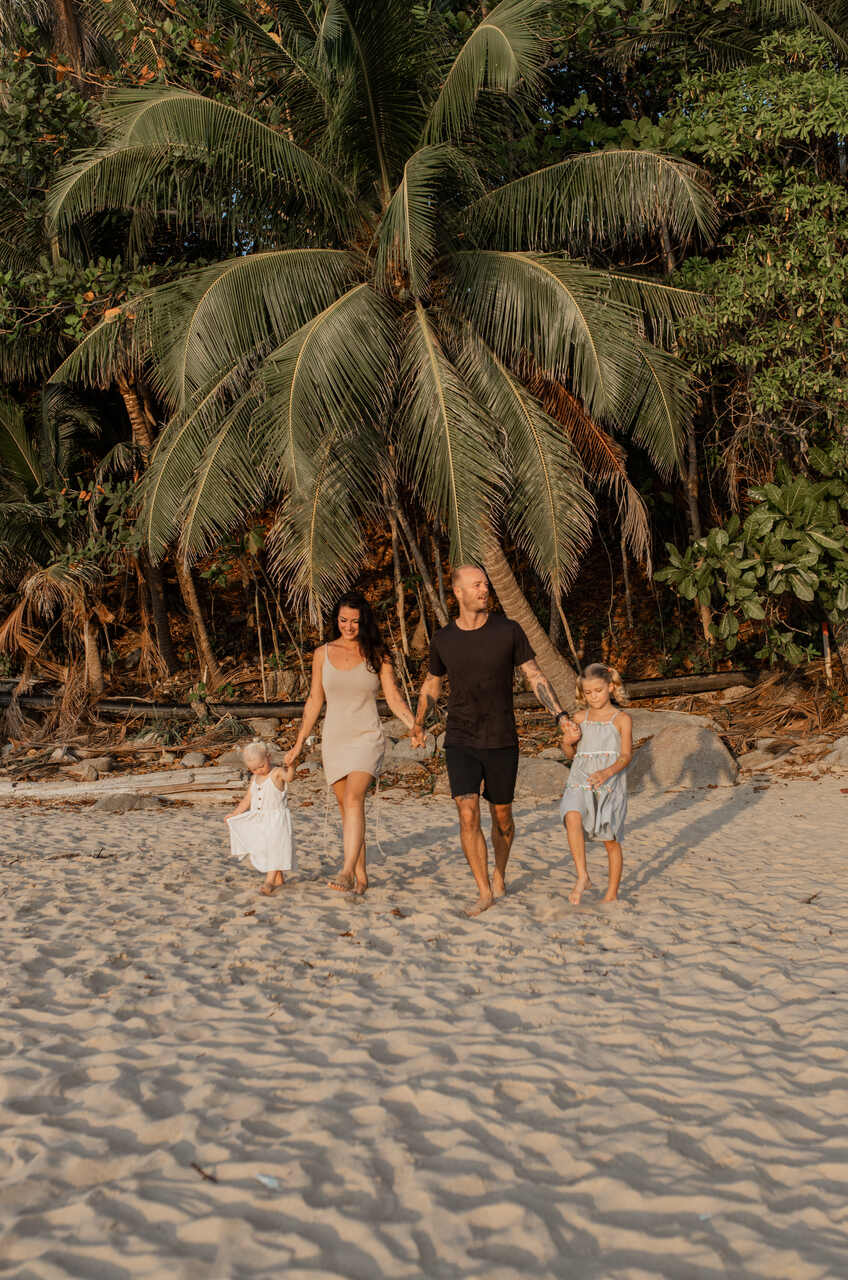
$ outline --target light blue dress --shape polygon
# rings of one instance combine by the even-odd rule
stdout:
[[[585,718],[580,726],[582,734],[570,769],[569,778],[560,803],[561,820],[569,812],[575,811],[581,814],[585,834],[588,839],[598,841],[620,841],[627,810],[627,792],[626,771],[622,771],[594,790],[586,780],[593,773],[609,767],[621,754],[621,735],[613,720],[601,722]]]

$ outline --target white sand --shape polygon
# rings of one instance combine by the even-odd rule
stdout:
[[[321,879],[338,865],[322,856],[321,804],[295,812],[301,869],[289,888],[268,901],[255,894],[261,877],[229,861],[221,812],[177,811],[106,816],[87,811],[3,808],[0,1012],[0,1276],[227,1280],[231,1277],[654,1277],[800,1279],[848,1276],[848,940],[844,878],[848,800],[836,778],[636,799],[625,843],[624,903],[604,912],[594,892],[579,910],[566,902],[572,876],[551,805],[520,804],[510,897],[476,922],[460,918],[458,905],[472,896],[449,800],[385,802],[386,860],[372,863],[372,890],[362,902],[332,894]],[[603,886],[602,848],[590,864]]]

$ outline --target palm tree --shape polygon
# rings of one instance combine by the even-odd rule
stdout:
[[[600,248],[648,237],[662,219],[677,243],[712,231],[713,206],[691,165],[658,153],[620,149],[576,154],[507,184],[480,138],[535,109],[543,89],[546,0],[504,0],[482,16],[460,49],[450,48],[439,16],[401,0],[321,0],[273,5],[277,28],[266,34],[233,0],[217,0],[216,25],[235,28],[252,48],[266,119],[211,96],[171,87],[117,92],[103,109],[104,145],[73,160],[48,197],[59,233],[106,210],[128,210],[137,241],[167,218],[181,228],[203,223],[240,252],[139,297],[93,331],[54,376],[111,382],[118,353],[127,351],[171,412],[144,481],[143,536],[156,557],[176,538],[186,560],[203,553],[263,503],[279,509],[272,541],[275,568],[315,617],[362,563],[365,523],[401,485],[449,537],[453,563],[484,559],[497,580],[500,537],[506,531],[559,599],[591,534],[594,508],[578,449],[544,389],[559,388],[597,432],[629,435],[665,474],[679,465],[681,428],[690,407],[685,371],[658,344],[674,319],[694,304],[691,293],[601,267]],[[570,700],[574,676],[552,648],[541,657],[562,696]],[[517,586],[508,606],[531,631],[535,620]]]

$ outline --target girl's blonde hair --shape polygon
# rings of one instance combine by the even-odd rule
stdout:
[[[576,682],[576,700],[579,706],[584,708],[587,704],[583,688],[584,680],[601,679],[611,687],[611,699],[620,706],[627,705],[630,700],[620,674],[616,669],[600,663],[595,663],[587,666]]]
[[[254,739],[242,747],[241,752],[243,759],[246,765],[250,759],[255,759],[261,756],[270,761],[270,751],[267,743],[261,739]]]

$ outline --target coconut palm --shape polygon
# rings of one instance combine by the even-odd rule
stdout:
[[[315,616],[362,562],[365,521],[400,484],[448,535],[454,563],[483,558],[497,578],[500,536],[507,531],[554,593],[568,585],[591,532],[594,508],[569,424],[594,424],[597,435],[629,435],[665,474],[678,466],[681,426],[690,408],[685,372],[658,344],[692,296],[662,284],[601,268],[600,250],[652,235],[661,219],[679,244],[713,229],[713,206],[691,165],[654,152],[621,149],[575,154],[507,184],[482,137],[534,109],[543,90],[546,0],[504,0],[484,15],[459,49],[450,47],[439,15],[398,0],[332,0],[272,5],[276,26],[267,34],[232,0],[218,0],[215,25],[235,28],[252,47],[266,118],[189,90],[162,87],[115,93],[103,108],[104,146],[79,156],[61,175],[48,200],[59,233],[107,209],[129,211],[138,242],[167,218],[180,227],[211,227],[240,252],[135,299],[90,334],[55,376],[108,383],[128,351],[171,413],[144,482],[143,534],[156,557],[178,537],[184,557],[200,555],[263,503],[278,505],[273,544],[276,568]],[[529,628],[535,622],[522,596],[512,604]],[[568,414],[556,414],[554,388],[568,393]],[[567,696],[568,676],[551,670]],[[628,526],[638,540],[638,510]]]

